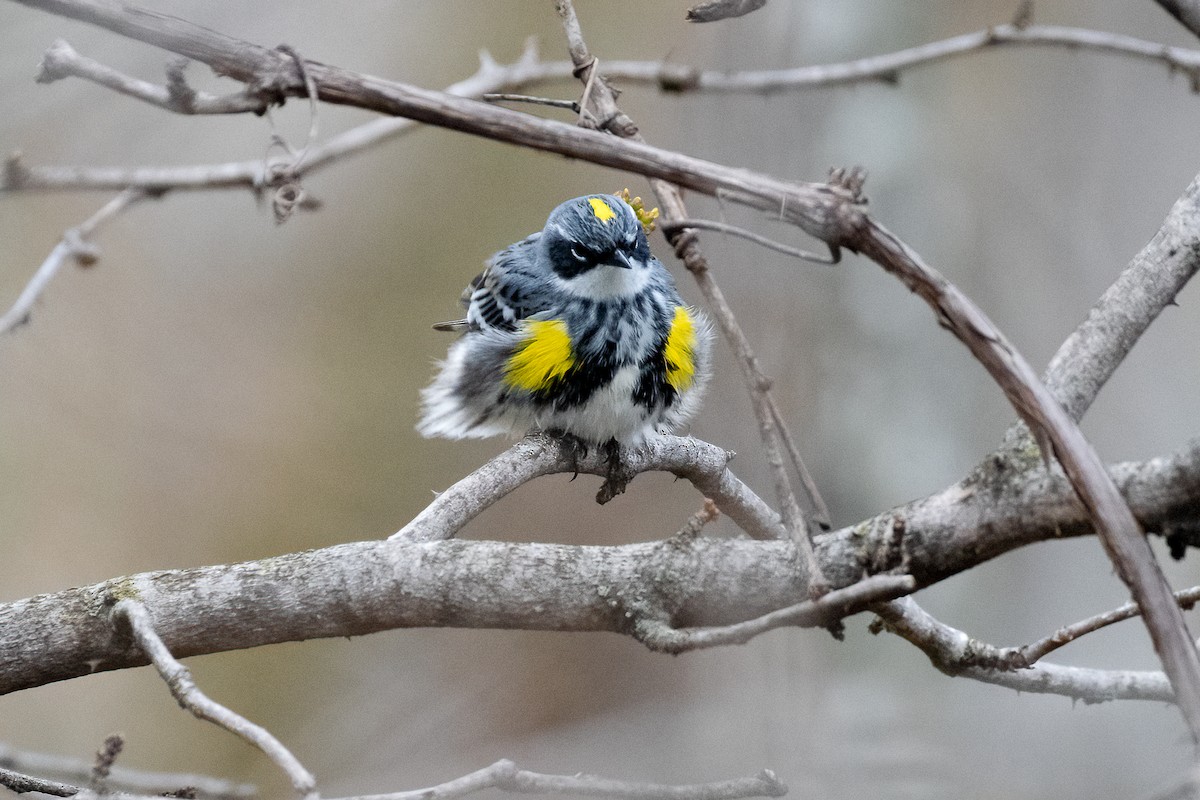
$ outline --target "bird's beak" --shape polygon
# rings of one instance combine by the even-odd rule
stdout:
[[[611,266],[627,269],[633,269],[634,263],[631,259],[630,255],[622,250],[619,249],[614,252],[612,260],[609,262]]]

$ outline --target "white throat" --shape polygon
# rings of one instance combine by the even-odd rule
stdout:
[[[594,299],[608,299],[633,296],[644,290],[650,281],[651,271],[648,267],[640,264],[632,268],[623,268],[606,265],[600,265],[570,279],[557,278],[559,285],[566,291],[574,295]]]

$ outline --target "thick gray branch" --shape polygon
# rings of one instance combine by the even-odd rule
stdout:
[[[154,610],[156,630],[174,655],[181,657],[314,638],[351,636],[404,627],[467,627],[635,633],[635,624],[651,615],[677,628],[717,626],[741,622],[793,604],[806,595],[792,543],[681,538],[651,543],[603,547],[448,540],[428,543],[360,542],[240,564],[146,573],[0,606],[0,694],[101,671],[146,664],[146,657],[131,639],[116,634],[107,620],[109,606],[125,597],[137,598]],[[828,578],[838,589],[905,563],[922,586],[947,577],[1028,543],[1090,533],[1089,523],[1063,476],[1047,474],[1034,454],[1027,465],[1009,461],[994,467],[1012,479],[1000,489],[976,492],[985,476],[975,476],[942,493],[817,539],[817,549]],[[1200,441],[1173,456],[1114,467],[1111,474],[1148,530],[1200,519]]]

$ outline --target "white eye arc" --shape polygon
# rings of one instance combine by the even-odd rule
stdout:
[[[577,260],[581,262],[586,262],[587,258],[579,253],[575,248],[571,248],[570,251],[571,255]]]

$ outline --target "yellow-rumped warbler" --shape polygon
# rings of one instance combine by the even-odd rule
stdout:
[[[462,294],[467,319],[435,325],[436,329],[466,331],[450,348],[433,383],[423,391],[423,413],[417,429],[424,435],[452,438],[479,437],[542,430],[609,447],[610,459],[620,445],[638,446],[651,431],[672,431],[694,414],[709,373],[711,327],[703,315],[683,304],[670,273],[650,252],[645,232],[633,207],[615,195],[588,195],[564,202],[551,213],[543,229],[495,254]]]

